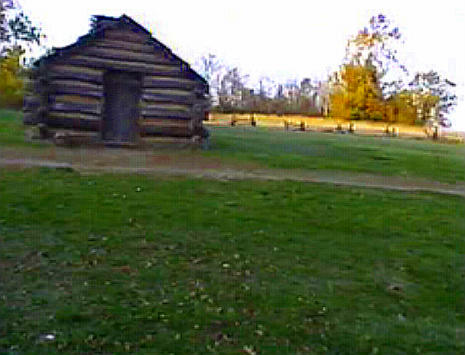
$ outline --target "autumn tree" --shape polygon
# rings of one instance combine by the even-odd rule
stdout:
[[[383,119],[382,97],[380,85],[379,85],[377,72],[375,67],[368,63],[364,65],[346,64],[342,68],[330,94],[331,110],[333,116],[348,119]]]
[[[27,48],[35,44],[39,44],[42,37],[40,29],[34,26],[26,15],[22,12],[18,3],[13,0],[0,0],[0,106],[20,107],[22,103],[23,91],[23,80],[25,68],[21,66],[21,59]]]
[[[405,80],[408,74],[408,69],[399,61],[397,48],[401,42],[402,36],[399,29],[383,13],[371,18],[368,25],[347,42],[345,63],[342,67],[339,80],[333,83],[330,95],[330,104],[332,115],[344,118],[385,120],[391,122],[397,122],[401,120],[406,120],[411,123],[416,121],[412,118],[413,106],[411,97],[406,90]]]
[[[413,104],[417,110],[419,120],[433,124],[438,124],[448,128],[451,124],[447,116],[457,104],[457,97],[454,92],[456,84],[447,79],[443,78],[435,71],[430,71],[426,73],[417,73],[409,84],[412,95]]]
[[[348,41],[346,48],[346,61],[354,65],[359,65],[363,66],[369,64],[375,67],[380,80],[385,78],[388,73],[393,74],[392,71],[396,71],[399,75],[408,74],[407,68],[402,64],[398,58],[398,52],[397,48],[401,43],[402,36],[399,28],[394,25],[392,21],[382,14],[380,14],[371,18],[369,22],[369,26],[364,28]]]

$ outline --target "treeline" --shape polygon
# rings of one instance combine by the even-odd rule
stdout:
[[[237,67],[230,68],[214,55],[203,56],[196,65],[196,69],[209,81],[211,100],[211,108],[212,112],[231,113],[249,113],[282,115],[287,114],[307,115],[311,116],[322,115],[322,104],[319,93],[320,83],[307,78],[299,82],[293,80],[282,84],[267,77],[261,77],[255,85],[248,83],[250,77],[241,73]]]
[[[278,83],[268,78],[263,78],[253,87],[248,83],[248,76],[241,74],[238,68],[230,68],[213,55],[203,56],[197,64],[196,68],[210,84],[212,110],[227,113],[247,113],[320,115],[349,120],[369,120],[415,124],[436,124],[444,126],[450,126],[447,116],[457,103],[457,97],[454,93],[455,84],[443,78],[434,69],[428,72],[411,75],[408,70],[398,59],[397,48],[401,47],[401,32],[387,17],[381,14],[371,18],[368,25],[348,41],[345,58],[339,70],[331,75],[324,82],[312,82],[309,78],[299,82]]]

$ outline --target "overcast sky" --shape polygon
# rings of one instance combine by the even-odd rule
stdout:
[[[446,0],[430,2],[426,1],[392,0],[315,1],[307,0],[268,1],[254,0],[197,0],[155,1],[131,0],[82,0],[78,1],[56,0],[19,0],[24,10],[35,23],[39,24],[48,37],[47,45],[59,47],[70,44],[89,30],[89,16],[96,14],[118,16],[125,13],[150,30],[154,36],[191,64],[202,55],[209,53],[215,54],[231,66],[237,66],[244,72],[255,78],[265,75],[280,81],[309,77],[315,79],[325,79],[328,73],[337,70],[343,59],[345,46],[348,38],[367,25],[370,17],[379,13],[385,14],[400,28],[404,43],[399,54],[411,71],[427,71],[433,69],[458,84],[457,92],[460,101],[452,117],[456,129],[465,130],[465,2]]]

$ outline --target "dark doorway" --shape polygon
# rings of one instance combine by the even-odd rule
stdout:
[[[103,123],[102,136],[105,141],[112,142],[134,142],[137,137],[137,121],[139,114],[138,104],[139,104],[141,88],[141,79],[139,74],[114,71],[110,71],[105,74],[104,79],[105,105]]]

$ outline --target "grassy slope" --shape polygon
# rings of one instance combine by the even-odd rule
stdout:
[[[339,188],[322,185],[269,182],[219,182],[183,179],[160,179],[132,176],[80,176],[71,172],[42,169],[0,173],[0,284],[0,349],[23,354],[83,353],[196,354],[210,353],[233,354],[252,347],[261,354],[286,354],[309,353],[449,354],[465,352],[464,265],[465,206],[463,199],[436,195],[390,193],[373,190]],[[56,334],[55,342],[40,342],[40,334]]]
[[[377,173],[384,175],[399,175],[413,177],[421,177],[446,182],[465,181],[465,145],[452,145],[438,144],[431,141],[422,141],[387,138],[377,138],[347,135],[316,133],[287,132],[262,129],[239,128],[212,128],[212,150],[209,154],[217,156],[229,156],[240,160],[257,162],[273,168],[329,169]]]
[[[429,141],[420,141],[386,138],[377,138],[334,134],[287,132],[264,129],[250,129],[240,127],[236,128],[212,128],[211,150],[200,154],[217,157],[225,161],[235,161],[252,162],[273,168],[323,169],[355,171],[388,175],[399,175],[411,177],[419,177],[452,183],[465,181],[465,145],[451,145],[439,144]],[[0,145],[22,148],[31,147],[31,144],[24,141],[24,132],[19,113],[11,111],[0,111]],[[34,147],[47,147],[36,143]]]

